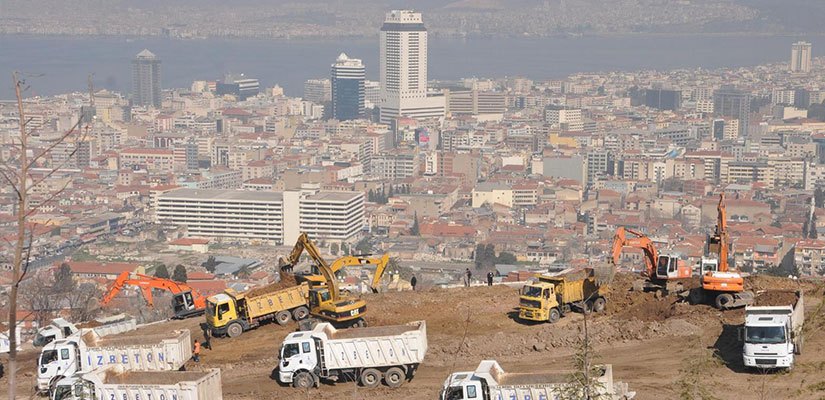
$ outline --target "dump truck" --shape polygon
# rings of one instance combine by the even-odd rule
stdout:
[[[224,293],[211,296],[207,299],[206,312],[206,321],[212,336],[219,337],[223,336],[238,337],[245,331],[255,328],[263,323],[274,321],[281,325],[285,325],[293,319],[297,321],[303,320],[309,316],[308,299],[308,283],[281,288],[280,284],[275,284],[242,292],[237,292],[232,289],[226,289]]]
[[[521,291],[519,306],[519,319],[529,321],[544,321],[555,323],[566,313],[575,309],[584,312],[594,311],[599,312],[605,311],[606,302],[607,284],[602,284],[597,280],[593,269],[588,268],[569,274],[556,276],[544,275],[538,275],[538,281],[524,285]]]
[[[79,329],[76,325],[62,318],[54,318],[50,324],[38,330],[33,341],[33,346],[38,347],[42,347],[56,340],[65,339],[77,333]],[[102,337],[134,330],[137,328],[137,324],[136,319],[122,314],[116,316],[94,320],[101,325],[92,328],[98,335]]]
[[[361,385],[371,388],[379,386],[382,381],[391,388],[396,388],[413,377],[419,365],[423,360],[428,348],[425,321],[420,321],[402,325],[343,329],[336,329],[331,323],[320,323],[311,331],[302,331],[289,334],[284,340],[279,353],[278,378],[281,383],[300,388],[318,386],[321,379],[333,381],[357,380]]]
[[[583,394],[575,395],[575,388],[571,386],[570,381],[571,371],[566,371],[547,373],[534,372],[528,373],[506,373],[495,360],[483,360],[475,371],[459,372],[451,374],[444,383],[440,395],[440,400],[460,400],[464,399],[485,400],[533,400],[562,398],[565,394],[570,398],[584,398]],[[599,395],[599,399],[610,399],[615,400],[635,398],[635,392],[628,391],[627,384],[613,381],[612,366],[608,364],[597,366],[597,370],[602,374],[595,378],[597,382],[594,389]]]
[[[101,337],[92,329],[81,329],[78,334],[62,340],[57,340],[43,347],[38,359],[37,382],[37,390],[42,393],[47,391],[51,392],[61,379],[90,372],[100,368],[118,365],[129,371],[172,371],[180,369],[192,356],[191,334],[189,330],[174,331],[164,335],[142,335],[136,334],[127,336]]]
[[[791,369],[794,364],[794,356],[801,354],[803,346],[803,338],[802,331],[804,323],[804,296],[801,290],[785,296],[790,304],[761,306],[747,306],[745,310],[745,323],[740,335],[744,341],[743,350],[743,359],[745,367],[752,367],[764,369],[771,368]],[[773,294],[777,298],[783,297]]]
[[[222,400],[221,376],[219,369],[210,369],[202,371],[181,371],[167,372],[150,371],[146,372],[134,371],[127,371],[118,366],[93,371],[78,377],[64,378],[58,382],[51,396],[51,400],[96,400],[100,399],[141,400],[147,399],[156,400]]]

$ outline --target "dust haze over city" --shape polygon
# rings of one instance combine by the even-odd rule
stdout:
[[[237,0],[0,0],[0,399],[97,400],[342,399],[820,399],[825,397],[825,351],[825,94],[825,2],[812,0],[421,0]]]

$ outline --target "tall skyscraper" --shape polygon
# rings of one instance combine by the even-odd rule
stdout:
[[[332,66],[331,75],[332,117],[340,121],[364,118],[365,102],[365,67],[360,59],[351,59],[343,52]]]
[[[739,120],[738,133],[739,138],[747,136],[749,124],[751,98],[749,93],[731,86],[726,85],[717,90],[714,94],[714,113],[718,116],[730,117]]]
[[[304,95],[303,99],[309,101],[320,104],[331,100],[331,81],[328,79],[310,79],[304,82]]]
[[[445,110],[445,99],[443,95],[429,95],[427,89],[427,31],[420,13],[409,10],[393,10],[387,14],[380,32],[380,78],[382,99],[380,119],[382,123],[388,123],[399,117],[424,118],[443,117]]]
[[[133,88],[133,92],[132,99],[133,105],[142,106],[152,106],[157,108],[161,108],[161,62],[153,53],[144,48],[135,58],[132,62]]]
[[[810,72],[811,66],[811,59],[812,55],[811,53],[812,45],[808,42],[799,41],[792,45],[792,50],[790,66],[790,71],[797,73],[806,73]]]

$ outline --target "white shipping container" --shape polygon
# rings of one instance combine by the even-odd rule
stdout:
[[[189,330],[181,330],[176,337],[163,339],[159,341],[151,337],[138,337],[118,339],[101,338],[90,346],[87,342],[86,352],[81,351],[81,360],[84,372],[107,366],[118,365],[128,370],[155,371],[176,370],[183,366],[191,357],[192,353],[191,342],[191,335]]]

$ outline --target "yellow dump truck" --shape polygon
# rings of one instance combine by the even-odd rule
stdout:
[[[604,311],[606,302],[605,295],[608,289],[607,284],[600,284],[594,275],[594,271],[588,268],[571,274],[560,276],[539,275],[537,282],[527,284],[522,288],[519,307],[519,318],[526,321],[557,322],[565,313],[575,310],[586,312],[594,311],[599,312]]]
[[[240,336],[243,332],[256,327],[263,323],[274,321],[281,325],[285,325],[292,319],[298,321],[306,318],[310,315],[307,303],[309,289],[307,283],[285,287],[281,287],[276,284],[243,292],[237,292],[231,289],[226,289],[223,293],[212,296],[207,299],[206,312],[206,322],[213,336],[224,336],[235,337]]]

